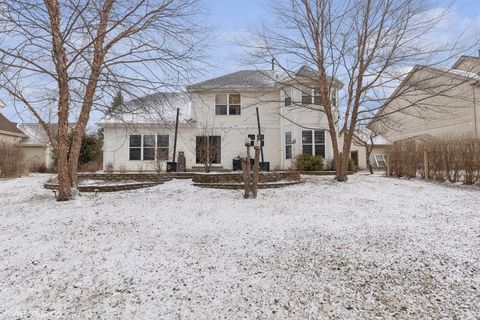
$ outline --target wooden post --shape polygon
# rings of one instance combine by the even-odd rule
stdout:
[[[251,190],[250,179],[250,140],[249,140],[245,142],[245,143],[247,154],[245,162],[244,171],[244,189],[245,191],[244,198],[248,198]]]
[[[426,181],[430,180],[429,179],[429,157],[428,150],[426,149],[424,149],[424,176]]]
[[[390,154],[387,153],[386,158],[386,176],[389,177],[391,176],[390,158]]]
[[[242,169],[243,171],[244,190],[244,197],[246,200],[249,196],[249,181],[248,177],[249,175],[249,171],[247,167],[247,158],[241,158]]]
[[[253,171],[253,182],[252,191],[253,199],[257,197],[258,184],[259,176],[259,168],[260,148],[260,141],[255,141],[255,147],[254,145],[255,153],[255,159]]]

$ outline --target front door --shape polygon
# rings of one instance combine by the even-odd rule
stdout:
[[[358,151],[351,151],[351,158],[353,161],[356,167],[358,168]]]
[[[196,136],[196,163],[199,164],[209,163],[214,164],[221,164],[221,136]]]

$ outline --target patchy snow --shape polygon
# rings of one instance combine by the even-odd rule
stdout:
[[[152,188],[100,195],[86,194],[70,202],[60,203],[53,201],[53,192],[40,188],[49,176],[35,175],[27,178],[0,180],[0,318],[69,319],[226,319],[257,318],[263,319],[376,318],[401,318],[405,319],[444,318],[476,319],[480,311],[480,192],[475,190],[372,176],[352,176],[347,183],[333,183],[330,177],[306,177],[306,183],[280,189],[260,190],[257,200],[243,200],[241,191],[196,188],[189,180],[174,180]]]

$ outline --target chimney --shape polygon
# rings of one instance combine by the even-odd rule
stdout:
[[[275,70],[275,58],[272,58],[272,62],[271,60],[272,66],[272,71]],[[479,51],[480,53],[480,50]]]

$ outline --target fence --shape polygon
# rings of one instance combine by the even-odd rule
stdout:
[[[474,184],[480,181],[480,140],[471,138],[457,138],[455,139],[433,139],[425,141],[418,141],[398,142],[393,145],[390,151],[387,155],[387,175],[396,177],[400,177],[432,179],[437,181],[462,182],[466,184]]]

